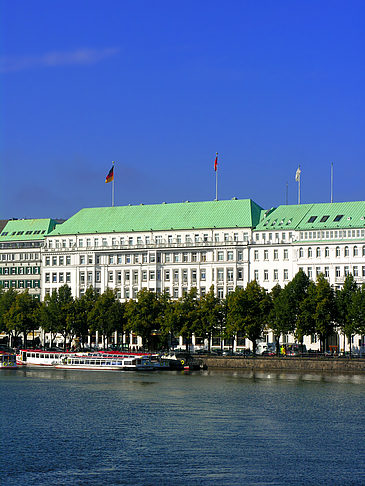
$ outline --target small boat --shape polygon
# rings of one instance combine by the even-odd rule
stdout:
[[[14,353],[0,351],[0,369],[16,369],[17,367],[16,358],[16,354]]]
[[[58,369],[86,370],[103,371],[149,371],[154,369],[149,356],[142,356],[116,357],[111,355],[109,356],[95,354],[93,355],[76,356],[76,355],[63,357],[60,363],[55,364],[54,367]]]

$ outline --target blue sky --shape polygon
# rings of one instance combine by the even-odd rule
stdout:
[[[104,182],[113,160],[116,160],[115,205],[208,200],[215,199],[214,156],[219,151],[218,199],[251,198],[265,208],[284,204],[287,184],[289,204],[297,202],[297,185],[294,178],[298,163],[302,167],[301,203],[330,201],[330,166],[334,163],[334,201],[364,200],[365,152],[365,1],[257,0],[226,1],[54,0],[2,0],[0,27],[0,170],[0,219],[46,217],[67,218],[82,208],[111,205],[111,185]]]

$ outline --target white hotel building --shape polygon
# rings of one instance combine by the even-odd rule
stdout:
[[[81,296],[90,285],[101,293],[108,287],[117,289],[119,298],[123,300],[135,297],[142,287],[157,292],[168,291],[173,298],[179,298],[192,287],[196,287],[203,296],[213,284],[218,297],[223,298],[237,287],[243,287],[254,279],[269,291],[275,284],[286,285],[301,268],[314,280],[321,272],[336,289],[342,285],[347,274],[351,273],[359,284],[365,283],[365,201],[357,202],[285,205],[266,211],[250,199],[241,200],[234,199],[225,201],[212,201],[83,209],[45,236],[42,252],[41,281],[41,297],[67,283],[75,296]],[[334,339],[339,349],[344,348],[343,337],[338,336]],[[360,346],[362,337],[356,336],[354,343],[355,348]],[[312,348],[318,347],[318,343],[309,342]],[[270,333],[266,339],[272,340]]]

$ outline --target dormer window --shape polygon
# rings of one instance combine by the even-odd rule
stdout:
[[[334,219],[333,221],[335,222],[339,222],[343,217],[345,215],[337,215]]]
[[[320,221],[321,222],[326,222],[328,220],[329,216],[330,215],[326,215],[322,217]]]
[[[313,223],[317,218],[317,216],[311,216],[308,221],[308,223]]]

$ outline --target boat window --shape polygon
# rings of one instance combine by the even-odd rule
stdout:
[[[36,353],[36,356],[34,357],[39,358],[39,353]]]

